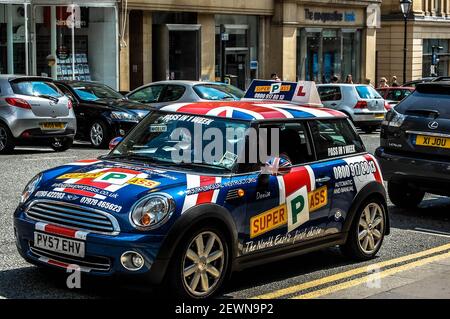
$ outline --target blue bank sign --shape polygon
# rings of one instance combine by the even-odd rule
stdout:
[[[329,22],[347,22],[352,23],[356,22],[356,16],[355,12],[352,11],[340,12],[336,10],[332,12],[327,12],[315,11],[308,9],[304,9],[305,11],[305,18],[306,20],[315,21],[319,21],[324,23]]]

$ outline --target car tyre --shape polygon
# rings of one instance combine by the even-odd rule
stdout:
[[[391,201],[395,206],[402,208],[414,208],[418,206],[424,198],[425,192],[413,188],[405,184],[398,183],[394,182],[388,182],[388,194]]]
[[[89,140],[92,146],[99,149],[103,149],[108,147],[110,140],[110,132],[107,125],[102,121],[94,121],[91,125],[89,131]]]
[[[369,134],[373,133],[377,128],[376,126],[365,126],[360,129],[362,129],[364,133]]]
[[[66,151],[72,147],[74,141],[73,138],[69,138],[65,137],[67,138],[56,139],[52,140],[50,145],[53,150],[57,152],[62,152]]]
[[[15,143],[14,138],[11,133],[11,132],[7,126],[1,123],[0,124],[0,154],[7,154],[11,153],[14,149],[15,147]]]
[[[204,226],[194,231],[190,232],[184,239],[180,241],[181,245],[175,252],[172,259],[166,276],[168,285],[165,286],[169,291],[171,295],[175,293],[177,297],[185,299],[203,299],[208,298],[216,294],[221,288],[225,278],[227,277],[229,265],[229,247],[224,235],[220,228],[213,226]]]
[[[357,211],[348,234],[347,242],[340,247],[343,254],[351,259],[361,261],[369,260],[375,257],[382,245],[386,233],[387,217],[385,206],[382,201],[374,197],[364,202]]]

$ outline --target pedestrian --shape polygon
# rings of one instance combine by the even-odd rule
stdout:
[[[368,78],[367,77],[364,81],[364,84],[368,85],[372,87],[373,87],[372,81]]]
[[[281,82],[281,80],[278,75],[277,73],[273,73],[271,74],[271,78],[274,82],[275,81]]]
[[[345,83],[349,84],[353,84],[353,79],[351,74],[348,74],[346,78],[346,79]]]
[[[397,81],[397,77],[394,75],[392,78],[392,82],[391,86],[394,87],[398,87],[400,86]]]
[[[331,83],[333,84],[337,84],[339,82],[339,78],[335,75],[333,75],[331,79]]]
[[[388,82],[387,84],[387,79],[385,77],[381,77],[379,85],[380,88],[384,88],[389,87]]]

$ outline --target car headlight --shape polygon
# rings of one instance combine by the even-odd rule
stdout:
[[[152,194],[142,199],[135,204],[132,209],[130,215],[130,221],[133,226],[139,230],[147,230],[152,229],[161,225],[166,221],[173,212],[175,208],[175,204],[172,198],[167,194]]]
[[[118,111],[114,111],[112,112],[111,113],[111,118],[117,120],[138,121],[138,118],[132,114],[125,112]]]
[[[38,174],[29,182],[23,191],[21,197],[20,203],[22,204],[26,202],[36,189],[40,182],[42,178],[42,174]]]

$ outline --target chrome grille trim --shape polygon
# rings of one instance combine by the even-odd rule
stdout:
[[[83,260],[79,260],[69,257],[63,256],[37,248],[30,246],[30,251],[36,258],[43,257],[49,258],[59,262],[67,263],[76,265],[98,271],[109,271],[111,266],[110,262],[106,263],[95,263]],[[103,258],[106,259],[108,258]]]
[[[95,209],[64,202],[44,200],[35,200],[29,204],[25,211],[26,216],[36,221],[49,223],[63,227],[95,233],[110,235],[119,235],[120,229],[118,222],[111,214]]]

